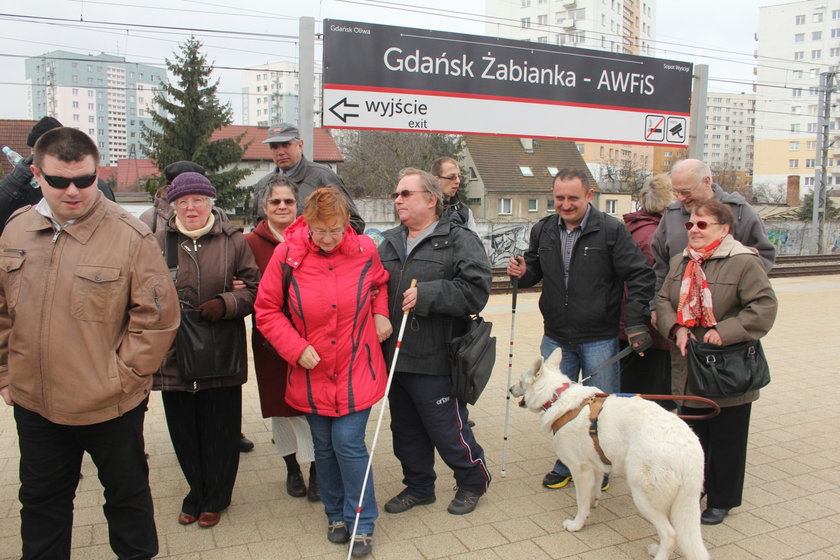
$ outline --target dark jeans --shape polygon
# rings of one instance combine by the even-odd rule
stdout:
[[[718,416],[705,420],[686,421],[699,438],[705,457],[705,477],[704,488],[707,495],[707,507],[730,509],[741,505],[745,474],[751,403],[741,405],[721,408]],[[690,409],[691,413],[700,415],[712,412],[710,408]]]
[[[396,457],[400,460],[404,477],[403,482],[412,494],[418,497],[434,496],[436,475],[434,470],[435,450],[453,471],[457,486],[482,495],[489,485],[491,477],[485,461],[483,450],[478,444],[467,422],[467,405],[451,395],[451,380],[449,375],[439,376],[397,372],[393,381],[389,397],[393,446]]]
[[[73,518],[73,506],[83,454],[88,452],[97,468],[99,480],[104,488],[105,503],[102,509],[108,522],[110,545],[120,560],[151,558],[157,554],[158,546],[153,507],[148,478],[148,465],[144,453],[143,423],[148,400],[120,417],[94,425],[74,426],[56,424],[35,413],[15,404],[14,409],[20,448],[20,472],[21,530],[24,560],[70,559]]]
[[[182,512],[198,517],[203,512],[221,512],[229,506],[237,474],[240,454],[241,414],[241,385],[231,387],[207,389],[196,392],[162,391],[162,398],[169,432],[178,461],[190,489],[182,504]]]

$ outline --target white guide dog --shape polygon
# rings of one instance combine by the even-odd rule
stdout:
[[[597,506],[603,474],[612,471],[625,474],[634,502],[640,513],[654,525],[659,537],[659,545],[652,544],[648,550],[655,560],[667,560],[677,544],[686,560],[706,560],[710,558],[702,538],[700,520],[700,502],[704,473],[704,456],[698,439],[685,422],[653,402],[637,397],[609,396],[601,402],[583,403],[601,391],[596,388],[573,383],[560,370],[561,352],[558,348],[547,360],[538,359],[529,370],[523,372],[518,383],[509,389],[512,394],[522,398],[522,404],[532,411],[542,413],[542,425],[546,428],[554,428],[553,445],[559,459],[570,469],[574,482],[577,505],[577,517],[563,521],[564,528],[572,532],[582,529],[592,506]],[[590,436],[591,414],[601,403],[603,407],[597,416],[596,435]],[[595,444],[599,444],[604,458],[612,464],[605,464]]]

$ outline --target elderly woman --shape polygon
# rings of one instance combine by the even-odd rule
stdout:
[[[381,263],[373,241],[350,228],[349,204],[338,189],[326,187],[314,191],[305,201],[303,215],[284,231],[284,243],[278,245],[264,275],[255,306],[257,327],[289,366],[285,396],[286,402],[295,409],[304,411],[313,435],[319,489],[328,522],[327,539],[336,544],[348,542],[357,509],[360,513],[354,540],[351,544],[353,557],[370,554],[375,521],[378,515],[372,477],[368,480],[360,509],[359,501],[369,456],[365,443],[365,429],[371,407],[383,397],[386,384],[386,370],[379,343],[391,334],[391,325],[388,319],[387,273]]]
[[[241,420],[241,387],[247,379],[247,363],[245,359],[232,371],[202,372],[202,380],[185,380],[173,347],[154,381],[154,389],[161,390],[166,419],[175,452],[189,487],[178,518],[179,524],[188,525],[197,521],[202,528],[215,526],[230,503],[238,468]],[[155,235],[168,261],[178,263],[172,269],[175,285],[182,307],[199,309],[204,321],[239,320],[243,345],[245,336],[244,317],[252,312],[260,272],[241,231],[222,219],[221,211],[213,207],[216,190],[203,174],[186,171],[177,176],[167,188],[166,194],[174,212],[164,228],[158,228]],[[245,286],[233,290],[234,276]],[[182,354],[191,349],[181,347],[177,351]]]
[[[621,360],[621,379],[620,386],[622,392],[656,394],[669,394],[671,388],[670,371],[671,367],[670,342],[665,338],[648,322],[647,326],[652,338],[652,346],[644,352],[643,356],[633,353]],[[651,248],[651,242],[664,210],[673,199],[672,185],[668,174],[658,174],[647,179],[639,195],[639,210],[623,215],[623,219],[630,232],[633,239],[642,251],[651,267],[655,264]],[[623,311],[619,337],[622,350],[627,346],[627,338],[624,332]],[[671,409],[675,406],[672,401],[660,402],[665,408]]]
[[[685,251],[671,260],[669,272],[657,297],[658,328],[662,334],[674,340],[681,356],[672,362],[672,390],[675,395],[688,395],[686,351],[689,338],[719,346],[758,340],[768,332],[774,323],[777,310],[777,301],[766,272],[755,249],[743,245],[731,236],[734,218],[729,206],[714,198],[694,206],[687,226],[689,243]],[[705,489],[708,504],[701,517],[701,523],[709,525],[721,523],[731,509],[741,504],[745,471],[751,403],[758,399],[760,391],[754,390],[739,396],[715,399],[721,408],[720,414],[712,419],[689,422],[703,446],[706,464]],[[699,409],[698,413],[703,414],[711,409]]]
[[[308,496],[310,501],[319,501],[319,497],[311,432],[302,412],[291,407],[285,401],[286,374],[288,365],[267,342],[265,338],[257,328],[252,328],[252,347],[263,418],[271,418],[273,441],[287,468],[286,490],[289,495],[295,497]],[[297,188],[283,175],[272,178],[265,190],[261,203],[266,219],[260,221],[253,231],[245,236],[261,271],[265,272],[277,245],[285,240],[284,232],[297,216]],[[310,464],[308,490],[305,483],[298,460]]]
[[[469,425],[466,404],[452,395],[451,372],[446,343],[463,332],[463,316],[480,312],[488,301],[491,282],[491,267],[480,239],[474,232],[442,218],[443,196],[438,181],[429,173],[413,168],[401,170],[399,181],[392,196],[401,225],[385,232],[379,249],[383,264],[390,274],[388,296],[391,302],[391,320],[397,331],[404,310],[413,310],[400,350],[397,368],[389,396],[394,451],[402,466],[404,489],[385,504],[385,511],[396,514],[435,501],[435,449],[453,473],[458,490],[447,508],[450,514],[461,515],[472,512],[487,489],[491,479],[482,448],[477,442]],[[384,344],[387,361],[395,352],[396,340],[393,336]],[[417,279],[417,287],[409,287],[412,279]]]

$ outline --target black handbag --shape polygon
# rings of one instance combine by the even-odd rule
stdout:
[[[737,397],[766,386],[770,381],[770,371],[760,341],[749,341],[726,346],[719,346],[701,342],[689,338],[686,355],[688,367],[688,386],[691,392],[698,396],[717,398],[722,397]]]
[[[477,315],[467,318],[467,332],[461,336],[452,339],[449,343],[449,355],[451,366],[452,394],[461,400],[474,405],[486,386],[492,373],[496,356],[496,338],[491,336],[492,324]]]
[[[215,378],[236,376],[241,373],[245,363],[246,342],[244,325],[241,319],[233,319],[210,322],[202,319],[200,309],[181,309],[181,323],[176,335],[175,348],[178,369],[183,380],[190,382]]]

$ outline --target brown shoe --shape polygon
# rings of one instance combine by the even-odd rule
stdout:
[[[199,519],[194,516],[184,512],[180,512],[178,519],[178,523],[182,525],[189,525],[196,522]]]
[[[198,521],[198,525],[203,528],[209,528],[213,527],[219,523],[221,516],[221,512],[202,512],[199,517]]]

